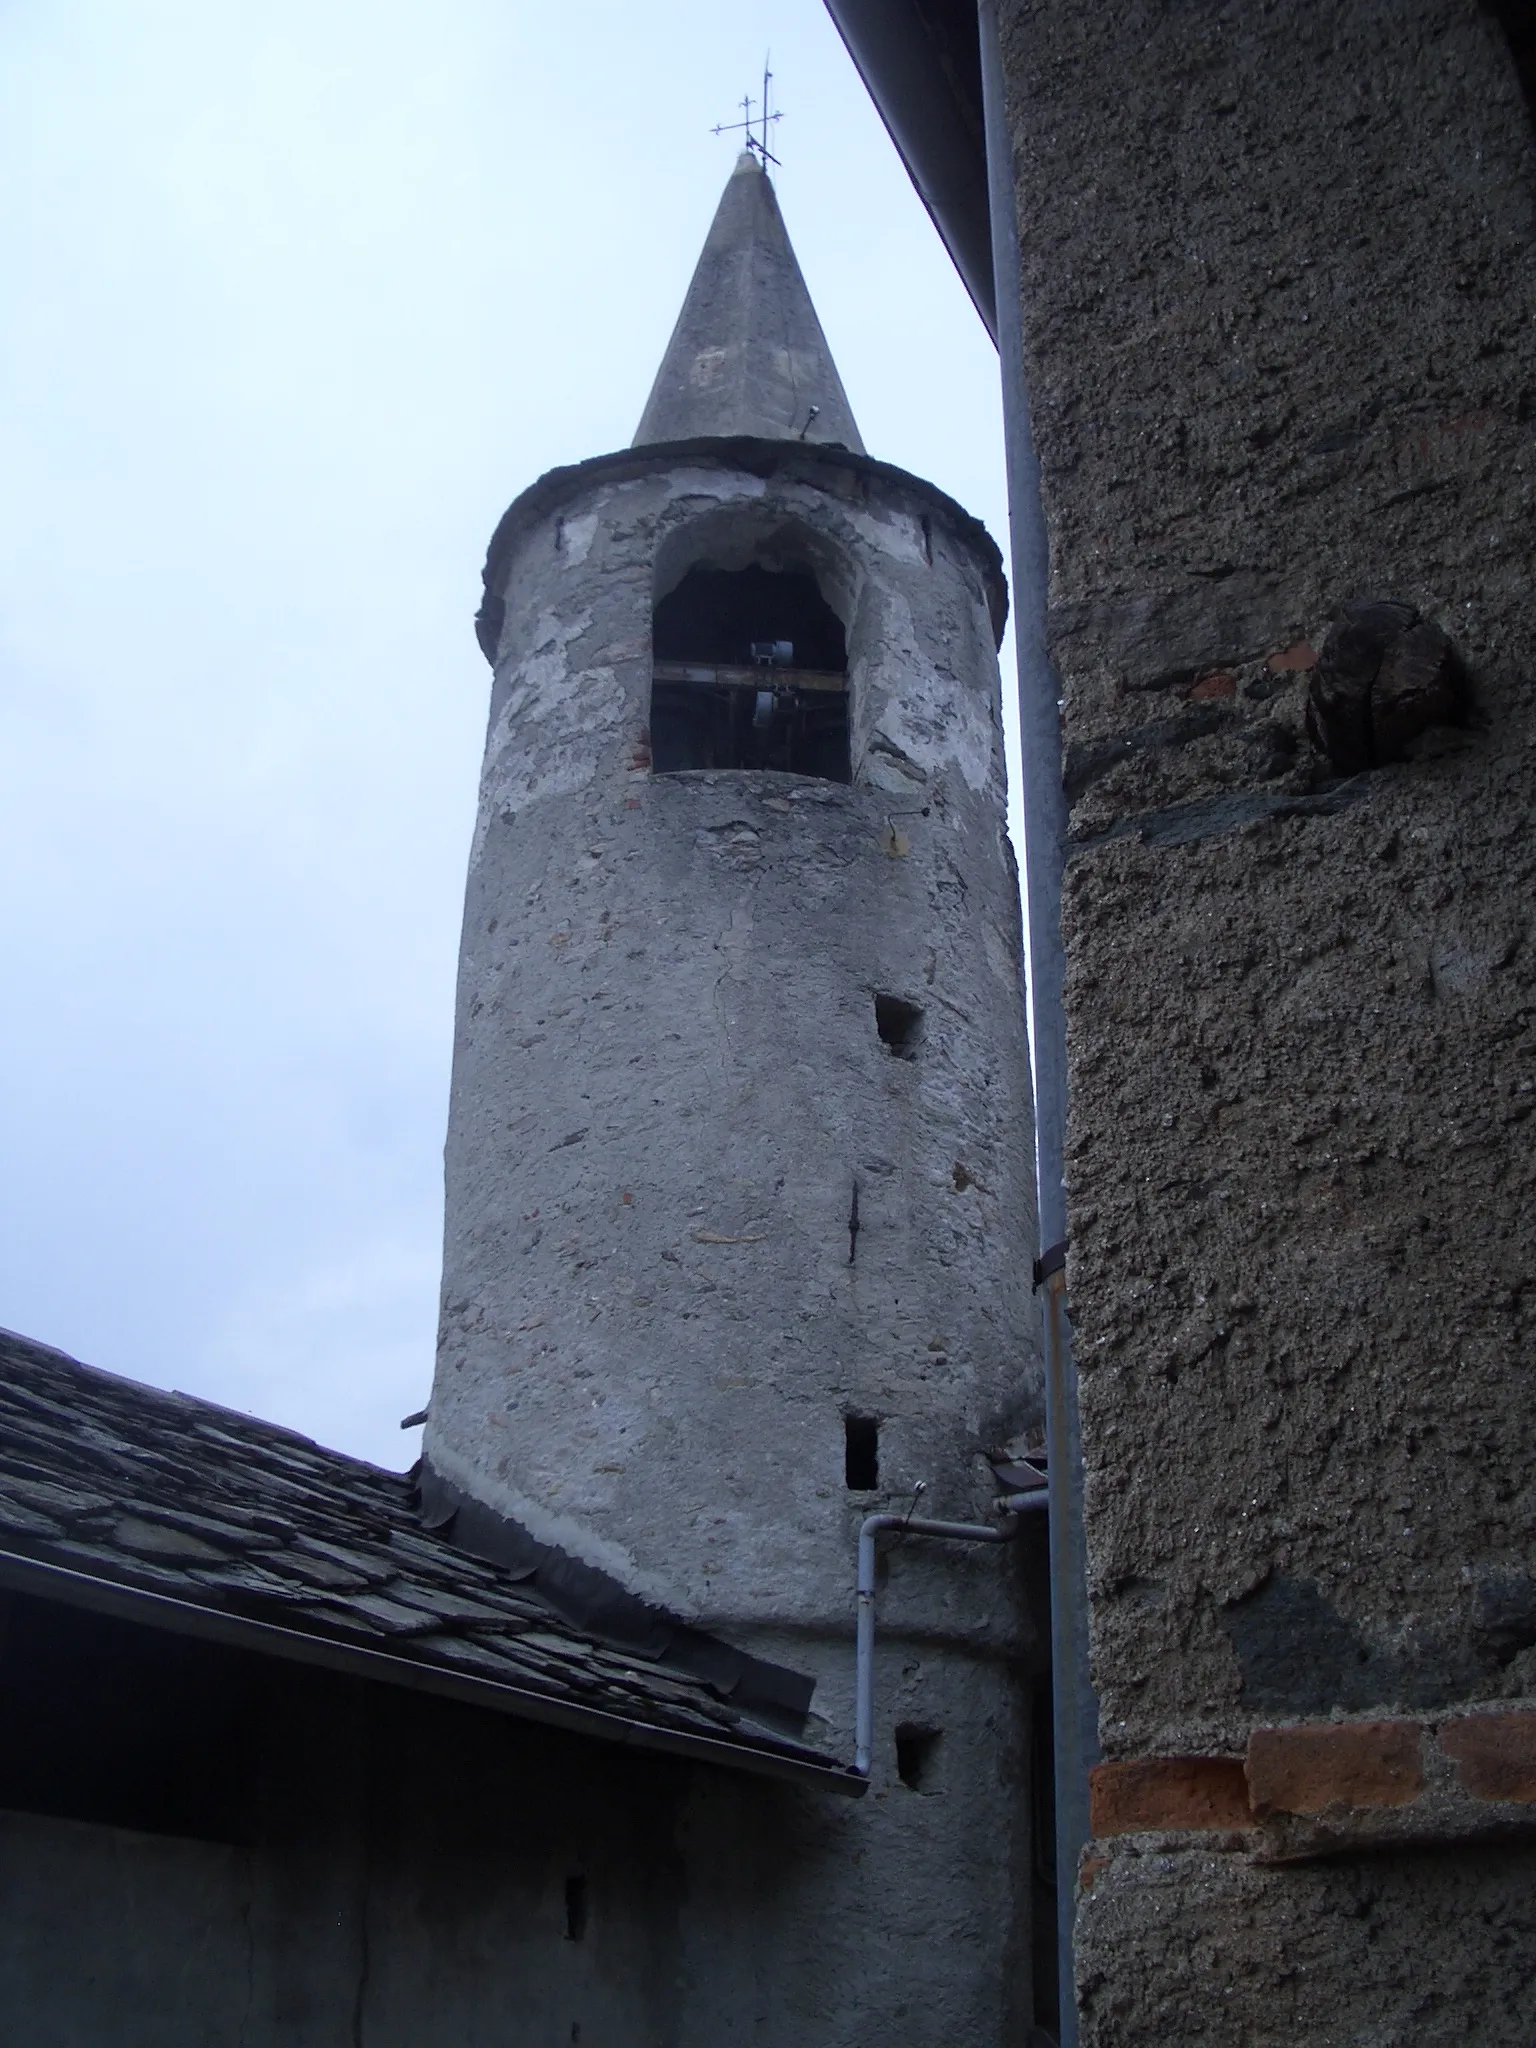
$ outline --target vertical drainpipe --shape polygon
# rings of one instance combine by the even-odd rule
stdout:
[[[1061,898],[1068,815],[1063,786],[1059,683],[1047,644],[1048,544],[1024,376],[1019,256],[1012,141],[1007,119],[997,0],[977,0],[1007,469],[1015,641],[1020,702],[1029,1027],[1034,1071],[1037,1171],[1048,1451],[1058,1930],[1062,2048],[1077,2048],[1073,1941],[1077,1864],[1088,1835],[1088,1770],[1099,1758],[1097,1712],[1089,1666],[1081,1436],[1063,1264],[1067,1225],[1064,1180],[1067,1074]]]

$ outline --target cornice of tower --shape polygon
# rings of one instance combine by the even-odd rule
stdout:
[[[982,574],[994,636],[1000,646],[1008,612],[1008,591],[1000,549],[984,525],[936,485],[899,467],[843,447],[784,439],[700,437],[686,440],[641,444],[547,471],[517,497],[500,519],[490,542],[482,578],[486,592],[476,619],[477,639],[488,661],[494,662],[500,631],[506,566],[519,540],[596,482],[622,483],[685,465],[730,470],[781,483],[807,483],[835,497],[868,499],[874,485],[913,497],[971,551]]]

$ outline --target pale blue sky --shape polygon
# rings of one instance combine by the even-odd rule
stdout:
[[[225,1401],[398,1466],[416,1449],[396,1425],[430,1387],[441,1220],[440,1167],[461,895],[489,676],[470,631],[486,540],[506,504],[544,469],[629,442],[735,149],[710,134],[774,52],[785,216],[870,452],[934,479],[1005,537],[996,358],[818,0],[574,0],[560,9],[486,0],[0,0],[0,765],[0,1321],[107,1369]]]

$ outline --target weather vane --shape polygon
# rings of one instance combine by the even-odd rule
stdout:
[[[768,128],[782,117],[780,111],[771,109],[771,84],[773,75],[766,58],[760,114],[754,119],[752,109],[759,104],[753,97],[745,95],[741,103],[744,113],[743,121],[731,124],[717,124],[711,132],[716,135],[745,130],[745,149],[758,156],[765,166],[770,163],[777,165],[781,162],[768,147]]]

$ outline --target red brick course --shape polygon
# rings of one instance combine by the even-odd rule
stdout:
[[[1183,1756],[1134,1759],[1101,1764],[1090,1773],[1091,1836],[1099,1839],[1139,1832],[1207,1832],[1245,1830],[1272,1817],[1359,1814],[1411,1806],[1425,1788],[1424,1739],[1431,1729],[1418,1721],[1316,1723],[1259,1728],[1250,1733],[1246,1758]],[[1456,1716],[1435,1729],[1440,1752],[1455,1765],[1458,1789],[1473,1800],[1536,1806],[1536,1710],[1523,1708]],[[1087,1888],[1100,1867],[1085,1864],[1081,1880]],[[1447,1813],[1437,1807],[1431,1819],[1449,1825]]]
[[[1318,657],[1309,643],[1302,641],[1269,655],[1265,667],[1272,673],[1310,670],[1316,666]]]
[[[1078,1876],[1079,1890],[1084,1893],[1091,1892],[1097,1879],[1109,1865],[1110,1859],[1106,1856],[1085,1855],[1081,1858]]]
[[[1188,693],[1189,701],[1200,702],[1236,696],[1237,678],[1232,672],[1224,670],[1207,670],[1197,677]]]
[[[1410,1804],[1423,1787],[1422,1731],[1416,1723],[1386,1721],[1369,1723],[1325,1724],[1258,1729],[1250,1735],[1246,1764],[1248,1791],[1254,1813],[1315,1814],[1333,1808],[1395,1807]]]
[[[1090,1830],[1095,1837],[1160,1830],[1223,1830],[1252,1825],[1243,1765],[1235,1758],[1175,1757],[1100,1764],[1090,1772]]]
[[[1536,1713],[1518,1711],[1464,1717],[1441,1725],[1438,1736],[1440,1747],[1456,1764],[1459,1786],[1477,1799],[1536,1803]]]

